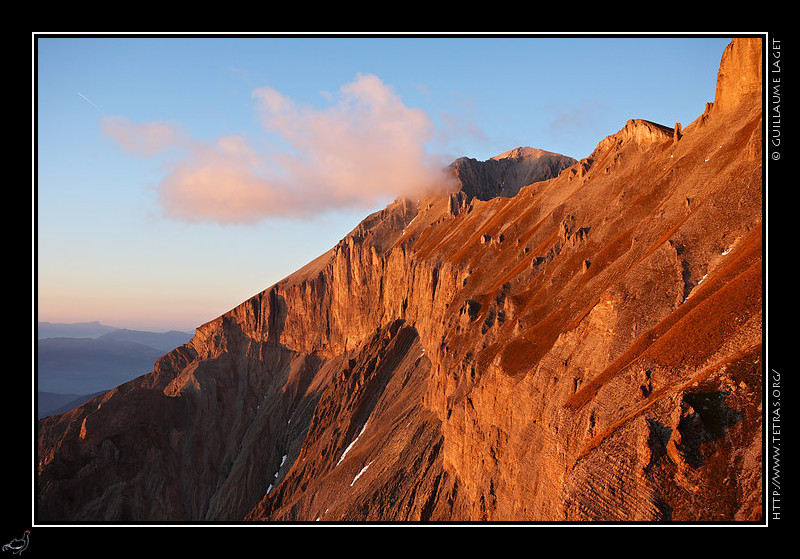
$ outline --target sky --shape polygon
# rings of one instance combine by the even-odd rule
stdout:
[[[441,170],[459,156],[484,160],[524,145],[583,159],[603,138],[620,130],[633,117],[668,125],[691,123],[713,99],[720,59],[731,37],[713,34],[680,36],[495,36],[491,35],[339,36],[128,36],[32,35],[33,149],[33,312],[41,322],[99,322],[111,326],[151,331],[192,330],[267,288],[334,246],[365,217],[399,196],[411,196],[420,188],[441,184]]]

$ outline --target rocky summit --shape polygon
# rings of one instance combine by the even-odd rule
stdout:
[[[192,340],[158,359],[152,371],[69,412],[39,420],[35,515],[37,522],[222,521],[276,522],[325,521],[499,521],[749,521],[762,519],[763,231],[761,39],[734,39],[722,54],[715,100],[689,125],[665,125],[634,118],[580,161],[532,148],[518,148],[484,162],[463,158],[450,165],[456,187],[415,200],[400,199],[370,216],[325,255],[196,330]]]

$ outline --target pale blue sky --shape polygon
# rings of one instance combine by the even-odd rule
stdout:
[[[171,167],[185,155],[169,151],[150,159],[129,154],[103,130],[103,118],[119,117],[132,124],[165,123],[201,144],[235,136],[259,154],[270,147],[291,150],[279,133],[264,130],[254,91],[268,87],[310,111],[329,112],[340,89],[366,75],[374,76],[401,101],[402,109],[422,111],[434,130],[424,149],[448,162],[461,155],[484,160],[519,146],[531,146],[579,158],[587,157],[601,139],[621,129],[629,118],[641,118],[669,125],[691,123],[714,97],[716,74],[728,37],[471,37],[180,38],[35,37],[35,114],[37,182],[34,187],[37,228],[36,278],[38,320],[56,322],[99,321],[112,326],[156,330],[179,329],[191,331],[279,280],[336,244],[368,213],[386,203],[376,200],[372,207],[316,209],[313,217],[295,218],[271,214],[262,220],[248,223],[191,221],[166,214],[157,197]]]

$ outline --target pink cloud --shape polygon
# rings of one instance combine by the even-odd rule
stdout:
[[[135,124],[123,117],[113,116],[102,118],[101,123],[101,128],[104,134],[116,142],[122,149],[128,153],[148,158],[180,144],[185,141],[183,134],[176,125],[158,122]]]
[[[158,123],[134,125],[123,119],[109,119],[104,124],[104,131],[128,151],[147,157],[176,145],[183,149],[184,157],[170,163],[168,173],[159,186],[158,200],[168,216],[189,221],[253,222],[272,217],[306,217],[337,208],[369,208],[398,196],[415,196],[421,191],[445,186],[444,159],[428,155],[425,144],[434,136],[432,123],[424,112],[406,106],[390,87],[373,75],[359,75],[356,80],[341,87],[337,100],[324,110],[298,104],[271,88],[262,88],[252,94],[258,102],[258,116],[266,132],[279,136],[287,149],[268,153],[255,151],[242,136],[223,137],[212,143],[190,142],[174,126]]]

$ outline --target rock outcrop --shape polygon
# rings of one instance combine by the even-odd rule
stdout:
[[[758,520],[762,515],[762,110],[760,102],[760,39],[736,39],[722,57],[716,100],[693,124],[671,128],[635,118],[580,162],[524,147],[485,162],[458,160],[452,169],[461,189],[417,201],[399,200],[368,218],[336,246],[303,269],[199,328],[191,342],[162,357],[152,371],[70,412],[39,421],[37,519],[42,522],[69,520],[429,521]]]
[[[459,190],[468,198],[477,198],[481,200],[488,200],[498,196],[509,197],[516,195],[520,188],[535,182],[555,177],[563,170],[571,166],[576,162],[573,158],[529,147],[519,147],[485,161],[479,161],[469,158],[460,158],[451,165],[451,169],[459,185]]]

